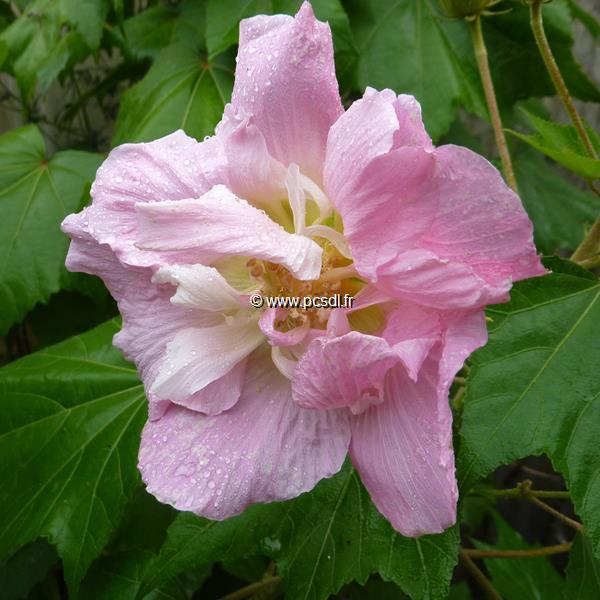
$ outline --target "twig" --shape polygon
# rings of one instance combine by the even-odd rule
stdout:
[[[478,13],[469,22],[475,54],[489,111],[496,142],[502,164],[505,177],[509,186],[518,194],[518,188],[503,128],[490,71],[485,43],[483,36],[481,24],[481,18]]]
[[[277,576],[273,576],[271,577],[266,577],[260,581],[253,583],[221,598],[221,600],[242,600],[251,596],[272,586],[280,585],[282,581],[281,577]]]
[[[498,550],[460,549],[464,553],[469,557],[474,559],[491,558],[500,558],[515,559],[531,557],[538,557],[562,553],[570,551],[572,546],[572,542],[567,543],[530,549]]]
[[[598,157],[587,131],[577,110],[559,69],[554,57],[545,33],[542,15],[542,8],[543,0],[530,0],[530,21],[535,40],[545,65],[557,91],[566,109],[589,156],[593,158],[597,159]]]
[[[562,521],[574,529],[578,531],[582,529],[582,524],[570,518],[565,515],[534,496],[530,494],[526,494],[526,498],[535,505]]]
[[[459,553],[459,557],[461,562],[470,573],[487,596],[493,600],[502,600],[502,598],[485,575],[472,560],[467,549],[460,548]]]

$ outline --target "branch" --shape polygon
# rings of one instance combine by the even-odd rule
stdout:
[[[470,573],[481,588],[485,593],[487,597],[493,600],[502,600],[502,598],[482,571],[477,566],[470,557],[468,549],[461,548],[459,551],[459,557],[461,562]]]
[[[474,559],[487,558],[502,558],[515,559],[531,557],[537,557],[550,555],[567,552],[571,550],[572,542],[562,544],[530,549],[502,550],[489,550],[467,549],[461,549],[461,552]]]
[[[502,124],[490,71],[486,47],[482,31],[480,15],[476,15],[471,19],[469,24],[476,58],[488,107],[491,121],[505,177],[508,185],[518,194],[518,188]]]
[[[277,576],[273,576],[269,577],[266,577],[260,581],[254,583],[244,587],[221,598],[221,600],[242,600],[250,597],[259,592],[264,591],[269,588],[280,585],[282,581],[281,577]]]

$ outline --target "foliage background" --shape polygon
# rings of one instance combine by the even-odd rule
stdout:
[[[296,12],[299,0],[188,0],[159,2],[136,0],[1,0],[0,13],[0,336],[0,477],[0,586],[2,598],[217,598],[276,573],[277,578],[256,597],[319,598],[466,598],[483,596],[458,561],[458,547],[514,549],[572,541],[572,528],[522,499],[504,499],[490,491],[530,478],[535,488],[561,492],[551,506],[584,523],[569,554],[517,560],[487,559],[479,563],[503,598],[600,598],[600,378],[600,285],[595,274],[566,261],[600,211],[600,203],[575,174],[599,165],[584,162],[569,130],[547,125],[551,117],[567,122],[544,69],[528,25],[528,9],[518,1],[504,0],[511,12],[485,20],[484,29],[504,125],[529,137],[509,139],[524,205],[535,225],[536,243],[553,275],[515,285],[510,304],[489,308],[490,343],[469,360],[464,400],[454,403],[458,477],[461,489],[460,524],[442,534],[413,540],[400,537],[377,512],[351,467],[294,501],[249,508],[242,516],[217,524],[160,505],[142,489],[135,465],[139,433],[145,419],[145,401],[137,373],[110,344],[119,325],[115,305],[98,279],[65,271],[63,264],[68,242],[57,227],[65,215],[86,206],[94,173],[109,149],[121,143],[151,140],[180,128],[199,139],[211,134],[232,89],[238,20],[256,13]],[[316,15],[332,24],[340,89],[347,105],[368,85],[417,95],[428,129],[436,142],[464,144],[496,160],[483,95],[466,24],[442,18],[434,0],[313,0]],[[594,127],[599,124],[599,7],[594,1],[556,0],[543,8],[548,36],[568,86]],[[583,69],[573,53],[574,29],[585,59]]]

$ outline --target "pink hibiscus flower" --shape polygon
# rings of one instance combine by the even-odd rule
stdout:
[[[235,515],[251,503],[288,499],[313,488],[319,480],[337,473],[348,454],[377,506],[401,534],[412,536],[441,531],[455,522],[457,496],[448,390],[465,357],[487,340],[483,305],[506,300],[512,281],[545,273],[533,247],[531,225],[519,200],[488,161],[463,147],[434,147],[423,126],[418,103],[414,97],[370,89],[344,113],[336,82],[330,28],[317,20],[306,2],[296,16],[258,16],[242,22],[234,92],[214,136],[199,143],[179,131],[151,143],[127,144],[113,150],[96,175],[90,207],[66,219],[62,229],[72,237],[67,268],[100,275],[119,304],[124,324],[114,343],[138,366],[149,401],[149,418],[141,440],[139,467],[148,490],[163,502],[216,520]],[[248,302],[250,293],[272,295],[328,295],[337,291],[357,296],[353,309],[255,309]]]

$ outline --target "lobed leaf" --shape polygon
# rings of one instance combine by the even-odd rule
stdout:
[[[72,596],[76,597],[79,584],[93,559],[98,556],[119,524],[125,503],[139,479],[135,467],[141,427],[145,418],[144,392],[136,372],[111,345],[111,339],[119,326],[111,321],[95,329],[0,368],[0,453],[3,458],[0,468],[0,559],[9,556],[21,546],[40,537],[45,537],[56,546],[62,559],[66,581]]]
[[[5,334],[13,324],[20,321],[38,302],[44,302],[61,287],[61,281],[66,274],[64,262],[69,241],[58,226],[67,214],[77,211],[87,199],[87,183],[92,179],[101,161],[101,155],[71,150],[59,152],[48,160],[43,139],[38,128],[32,124],[0,136],[0,205],[3,216],[0,226],[0,334]]]
[[[576,511],[581,516],[596,552],[600,552],[600,447],[596,431],[600,416],[600,380],[597,376],[597,366],[600,362],[600,282],[582,269],[562,265],[556,259],[551,266],[556,272],[547,276],[517,283],[512,290],[510,303],[489,308],[488,314],[492,320],[488,344],[473,355],[464,404],[458,470],[461,489],[465,491],[498,466],[529,455],[546,453],[567,482]]]

